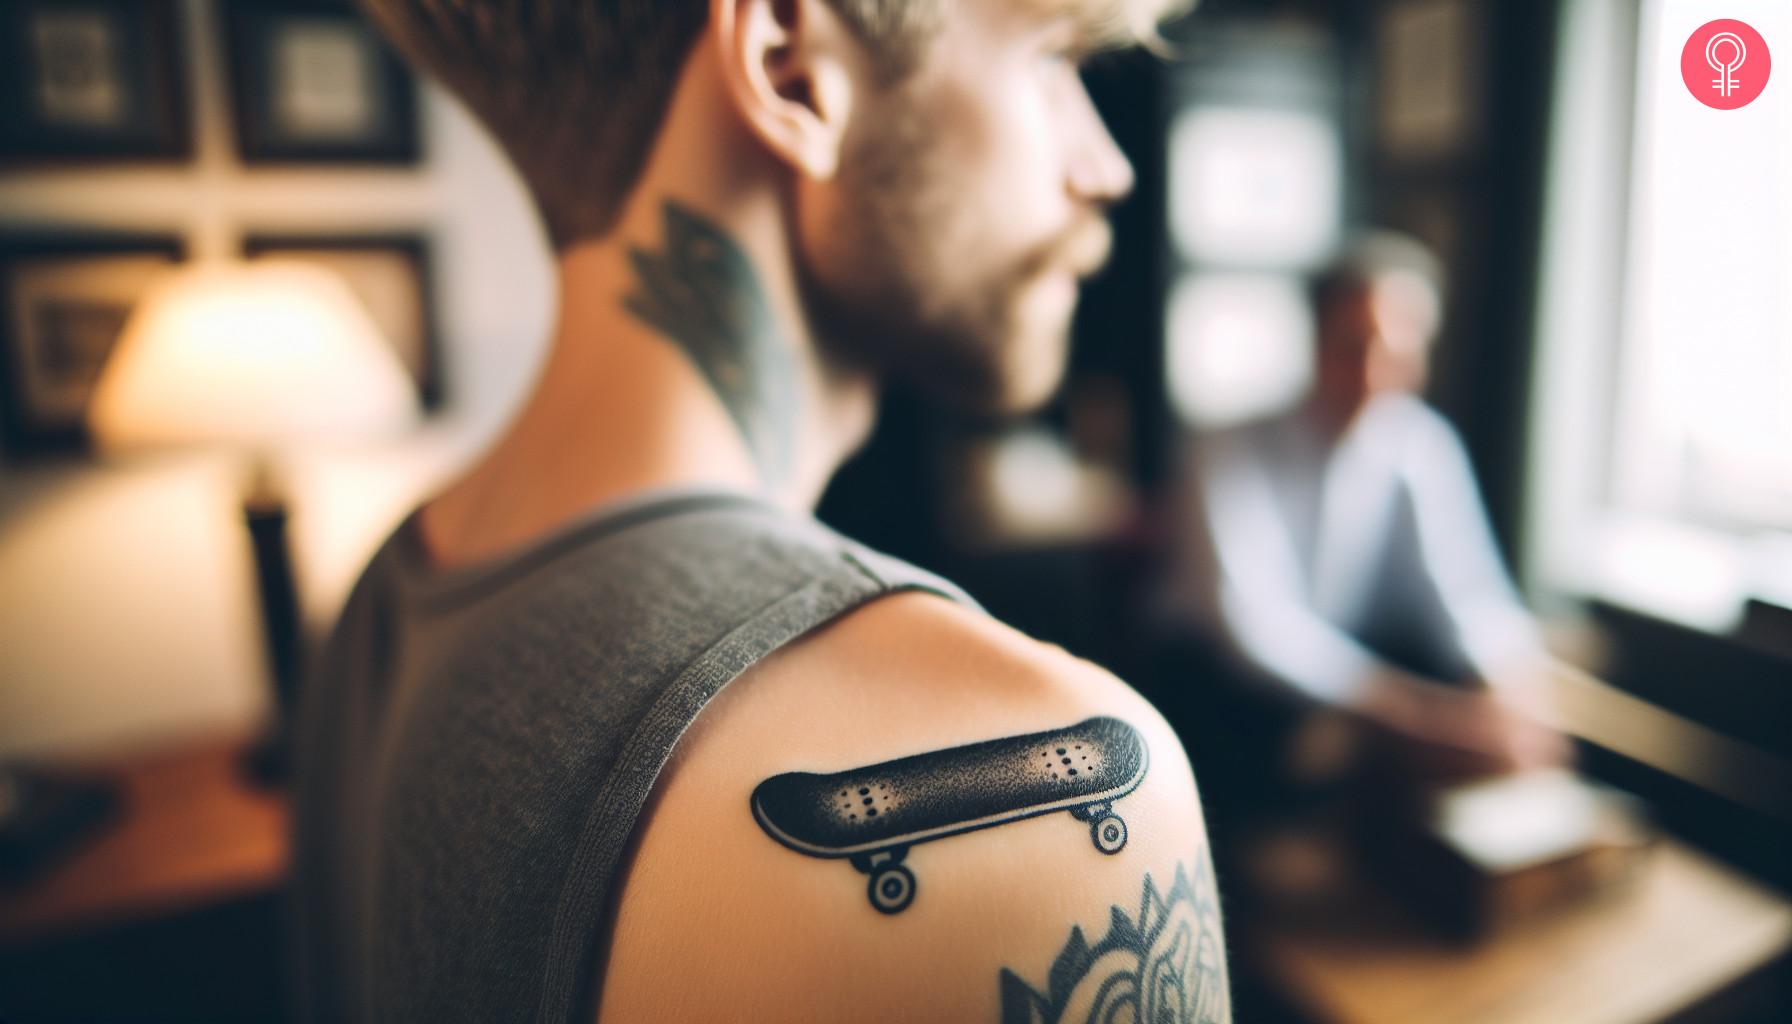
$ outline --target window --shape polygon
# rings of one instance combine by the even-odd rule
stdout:
[[[1708,629],[1730,626],[1748,596],[1792,602],[1792,84],[1792,8],[1779,0],[1737,0],[1718,12],[1697,0],[1592,0],[1564,5],[1548,185],[1532,430],[1531,576],[1546,588],[1605,597]],[[1743,20],[1762,33],[1781,65],[1759,98],[1739,110],[1714,110],[1695,100],[1681,77],[1681,50],[1698,26],[1718,16]]]
[[[1786,99],[1788,69],[1750,106],[1730,111],[1713,110],[1693,100],[1680,76],[1680,51],[1691,33],[1716,13],[1699,0],[1654,0],[1646,5],[1641,45],[1626,328],[1621,355],[1613,469],[1614,499],[1621,505],[1723,530],[1792,529],[1792,103]],[[1722,14],[1749,22],[1792,59],[1792,18],[1784,2],[1727,4]]]

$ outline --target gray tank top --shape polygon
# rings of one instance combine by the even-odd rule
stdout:
[[[618,865],[654,782],[685,729],[721,687],[780,646],[872,599],[900,590],[923,589],[970,602],[950,583],[842,538],[814,521],[737,494],[687,493],[641,499],[591,516],[503,560],[444,572],[430,569],[410,518],[377,553],[349,598],[331,641],[311,674],[299,723],[295,841],[297,994],[303,1020],[586,1022],[595,1014],[597,978]]]

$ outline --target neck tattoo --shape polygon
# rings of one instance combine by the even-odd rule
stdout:
[[[766,298],[747,254],[722,230],[687,207],[669,201],[664,204],[664,238],[661,252],[633,246],[628,253],[637,277],[636,286],[623,300],[627,311],[681,347],[722,402],[749,447],[763,481],[770,486],[784,481],[793,462],[798,407],[796,358],[775,323]]]

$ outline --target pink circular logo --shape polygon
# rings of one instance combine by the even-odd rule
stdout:
[[[1746,23],[1732,19],[1720,19],[1706,23],[1691,34],[1682,51],[1681,69],[1684,82],[1694,97],[1709,107],[1726,110],[1744,107],[1761,94],[1768,80],[1771,62],[1767,45],[1761,35]]]

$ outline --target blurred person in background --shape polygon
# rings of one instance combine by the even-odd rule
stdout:
[[[1220,770],[1229,780],[1259,779],[1305,761],[1298,740],[1333,733],[1299,726],[1340,717],[1353,726],[1351,742],[1410,778],[1440,780],[1553,765],[1566,757],[1566,741],[1519,710],[1540,692],[1547,663],[1533,624],[1501,563],[1463,445],[1449,423],[1420,399],[1443,306],[1442,268],[1417,241],[1389,232],[1364,232],[1350,241],[1309,289],[1316,328],[1314,385],[1305,401],[1288,412],[1195,439],[1184,463],[1176,524],[1181,533],[1172,588],[1176,605],[1226,657],[1225,675],[1246,684],[1230,714],[1208,714],[1214,746],[1234,746],[1238,771]],[[1219,775],[1209,780],[1209,800],[1221,800]]]
[[[558,252],[557,333],[534,392],[484,458],[400,525],[361,577],[306,696],[298,753],[299,987],[312,1020],[1031,1021],[1130,1013],[1158,1022],[1231,1019],[1218,907],[1194,779],[1174,732],[1135,692],[1105,672],[994,622],[950,584],[828,532],[809,513],[829,477],[870,431],[883,383],[897,378],[984,412],[1029,409],[1057,387],[1079,284],[1109,247],[1104,209],[1129,191],[1133,173],[1094,110],[1077,70],[1084,53],[1147,35],[1171,3],[1134,0],[533,0],[367,0],[376,22],[485,121],[526,179]],[[863,837],[820,852],[758,812],[761,783],[900,760],[931,781],[820,794],[816,825]],[[1073,820],[1065,801],[1010,806],[1040,788],[1080,792],[1101,752],[1142,754],[1111,787],[1132,828]],[[1112,746],[1047,750],[1019,769],[969,745],[1060,729],[1093,719]],[[878,847],[901,821],[944,841]]]

